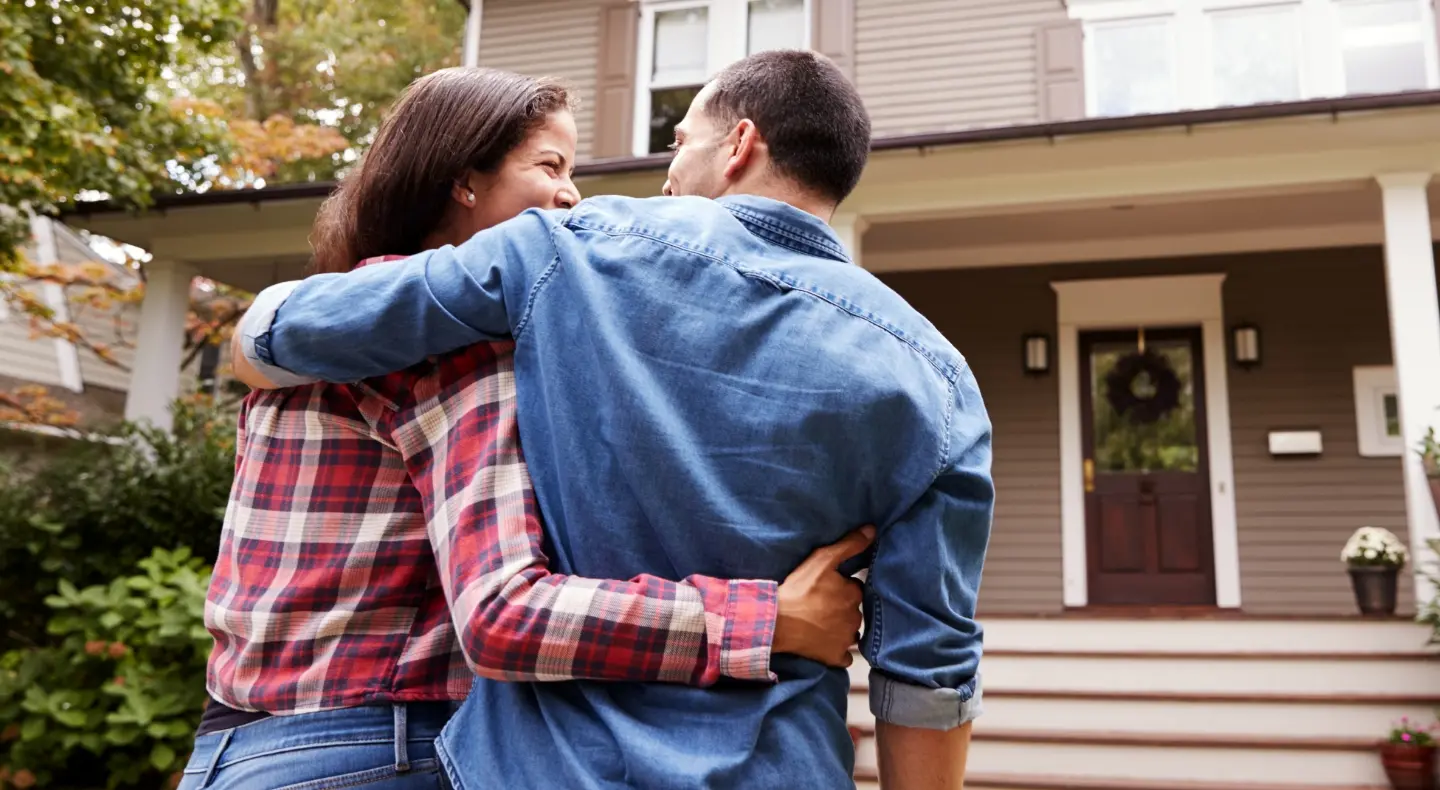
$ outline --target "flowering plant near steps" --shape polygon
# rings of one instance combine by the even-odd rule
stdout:
[[[1435,592],[1429,600],[1420,602],[1416,620],[1420,625],[1430,626],[1431,632],[1427,645],[1440,645],[1440,561],[1432,560],[1425,566],[1425,574]],[[1440,557],[1440,539],[1431,539],[1427,541],[1432,557]]]
[[[1435,478],[1440,476],[1440,440],[1437,440],[1434,427],[1430,427],[1416,449],[1422,460],[1422,464],[1428,477]]]
[[[1418,726],[1406,717],[1401,719],[1391,727],[1388,742],[1393,745],[1405,745],[1419,747],[1436,747],[1436,741],[1432,733],[1436,730],[1435,724],[1423,727]]]
[[[1407,559],[1407,551],[1404,545],[1393,533],[1386,529],[1367,526],[1357,530],[1346,543],[1341,555],[1341,560],[1351,567],[1404,567]]]

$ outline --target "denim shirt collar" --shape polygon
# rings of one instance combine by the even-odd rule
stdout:
[[[851,258],[830,226],[814,215],[777,200],[754,195],[730,195],[716,200],[733,214],[750,232],[772,243],[786,247],[800,253],[850,263]]]

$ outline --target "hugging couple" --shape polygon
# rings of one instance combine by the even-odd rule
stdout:
[[[236,333],[236,373],[255,388],[241,414],[235,480],[205,616],[217,642],[208,667],[209,704],[180,788],[740,789],[851,788],[854,753],[846,722],[852,645],[868,660],[882,786],[889,790],[961,787],[971,720],[980,713],[981,629],[973,617],[993,511],[990,422],[966,359],[905,301],[851,261],[827,222],[859,180],[870,150],[870,121],[856,90],[831,61],[813,53],[781,50],[740,60],[705,85],[677,130],[664,198],[580,197],[571,179],[578,133],[566,90],[549,81],[486,69],[448,69],[417,80],[392,110],[367,154],[322,208],[314,237],[316,274],[262,291]]]

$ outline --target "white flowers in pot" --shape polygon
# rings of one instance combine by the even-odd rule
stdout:
[[[1341,560],[1351,567],[1376,567],[1401,568],[1406,564],[1408,553],[1404,544],[1389,530],[1368,526],[1357,529],[1346,543],[1341,555]]]

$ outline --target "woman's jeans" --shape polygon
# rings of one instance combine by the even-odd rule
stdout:
[[[443,781],[434,742],[456,707],[453,703],[430,702],[379,706],[369,706],[274,717],[198,737],[178,790],[320,790],[357,787],[369,790],[438,790],[450,786]]]

